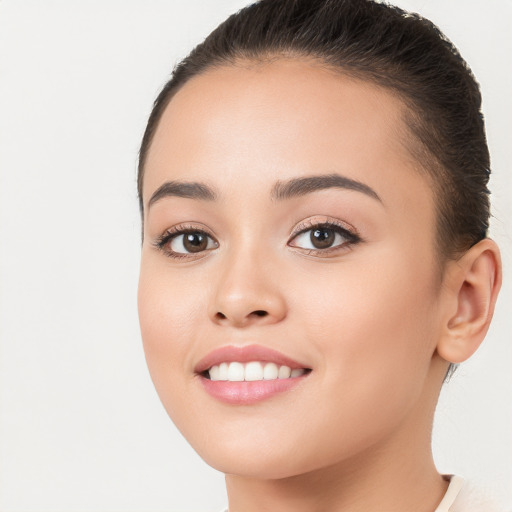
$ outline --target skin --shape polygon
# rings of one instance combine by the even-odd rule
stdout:
[[[220,67],[191,79],[170,102],[159,125],[146,162],[144,184],[144,234],[139,291],[139,314],[147,364],[164,407],[182,433],[206,462],[226,474],[230,512],[273,510],[367,511],[372,510],[434,511],[448,486],[433,465],[430,442],[433,413],[448,362],[465,360],[478,346],[487,330],[500,281],[499,253],[491,240],[484,240],[456,262],[444,262],[441,274],[435,249],[435,199],[425,173],[421,173],[408,148],[408,133],[403,121],[404,107],[399,98],[374,85],[336,74],[310,61],[280,59],[270,63]],[[251,405],[228,405],[205,393],[193,368],[209,351],[225,345],[258,344],[275,349],[313,369],[295,389]],[[282,200],[270,198],[275,181],[334,173],[370,186],[380,199],[357,190],[333,187]],[[154,244],[171,227],[184,224],[210,233],[213,241],[207,250],[176,259]],[[336,250],[312,252],[296,234],[297,226],[328,221],[335,221],[361,237],[357,244],[342,238]],[[170,180],[205,183],[217,192],[217,200],[165,196],[148,206],[153,192]]]

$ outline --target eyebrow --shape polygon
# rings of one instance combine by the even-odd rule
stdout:
[[[157,201],[166,197],[178,197],[213,201],[217,199],[217,194],[211,187],[203,183],[195,182],[168,181],[159,187],[152,195],[148,203],[148,208]]]
[[[272,199],[282,200],[304,195],[320,190],[331,188],[339,188],[353,190],[363,193],[377,200],[382,203],[382,201],[378,194],[370,187],[363,183],[335,173],[317,176],[309,176],[291,179],[285,182],[279,181],[273,186],[271,194]]]
[[[301,196],[317,191],[332,188],[339,188],[357,191],[375,199],[382,203],[382,201],[378,194],[370,187],[363,183],[335,173],[317,176],[310,176],[295,178],[285,181],[277,181],[271,189],[271,200],[283,200]],[[169,181],[161,185],[153,194],[148,203],[148,208],[156,202],[166,197],[178,197],[212,201],[217,200],[219,196],[217,192],[207,184],[198,182]]]

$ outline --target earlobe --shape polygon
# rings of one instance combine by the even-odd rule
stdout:
[[[499,250],[495,242],[489,239],[484,239],[476,244],[470,249],[448,269],[447,284],[448,301],[446,309],[447,313],[443,321],[441,337],[438,342],[437,349],[438,354],[446,360],[452,363],[459,363],[469,358],[477,349],[483,340],[488,330],[492,318],[497,297],[501,284],[501,260]]]

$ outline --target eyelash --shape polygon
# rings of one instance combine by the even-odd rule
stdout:
[[[326,257],[334,252],[338,252],[342,250],[346,250],[362,241],[362,239],[358,233],[353,228],[349,228],[345,225],[337,221],[331,219],[321,222],[309,220],[298,225],[291,237],[291,241],[295,239],[300,235],[316,229],[326,229],[331,230],[345,239],[345,241],[335,246],[323,249],[311,249],[299,248],[308,255],[313,255]]]
[[[166,248],[167,244],[177,237],[181,235],[192,233],[201,233],[214,240],[218,247],[218,243],[210,233],[202,228],[198,228],[197,226],[180,224],[169,229],[156,239],[154,245],[168,256],[174,259],[188,259],[194,257],[192,253],[180,253]],[[209,251],[209,250],[202,251],[202,253]]]
[[[306,221],[297,226],[290,238],[290,242],[300,235],[316,229],[329,229],[342,236],[346,241],[335,246],[323,249],[308,249],[297,247],[308,255],[328,256],[333,252],[343,249],[347,250],[352,246],[362,241],[361,237],[356,232],[349,229],[340,223],[332,220],[322,222],[310,221]],[[166,247],[168,243],[178,236],[193,233],[201,233],[213,240],[218,248],[218,243],[210,233],[202,228],[191,225],[178,225],[169,229],[155,240],[154,245],[169,257],[175,259],[198,259],[191,253],[182,253],[173,251]],[[197,253],[199,255],[203,255],[213,249],[206,249]]]

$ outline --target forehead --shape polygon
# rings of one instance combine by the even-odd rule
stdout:
[[[219,188],[235,192],[233,184],[245,183],[236,193],[268,190],[271,182],[301,175],[336,172],[369,184],[385,201],[406,203],[414,192],[417,196],[415,202],[423,202],[423,207],[432,207],[432,193],[424,176],[416,170],[420,167],[407,148],[410,135],[403,119],[406,111],[403,102],[389,91],[368,82],[335,72],[317,62],[292,59],[280,59],[273,62],[257,63],[242,62],[236,65],[213,68],[189,80],[176,94],[165,110],[156,132],[145,165],[144,199],[146,203],[152,192],[168,179],[204,181],[217,184]]]

